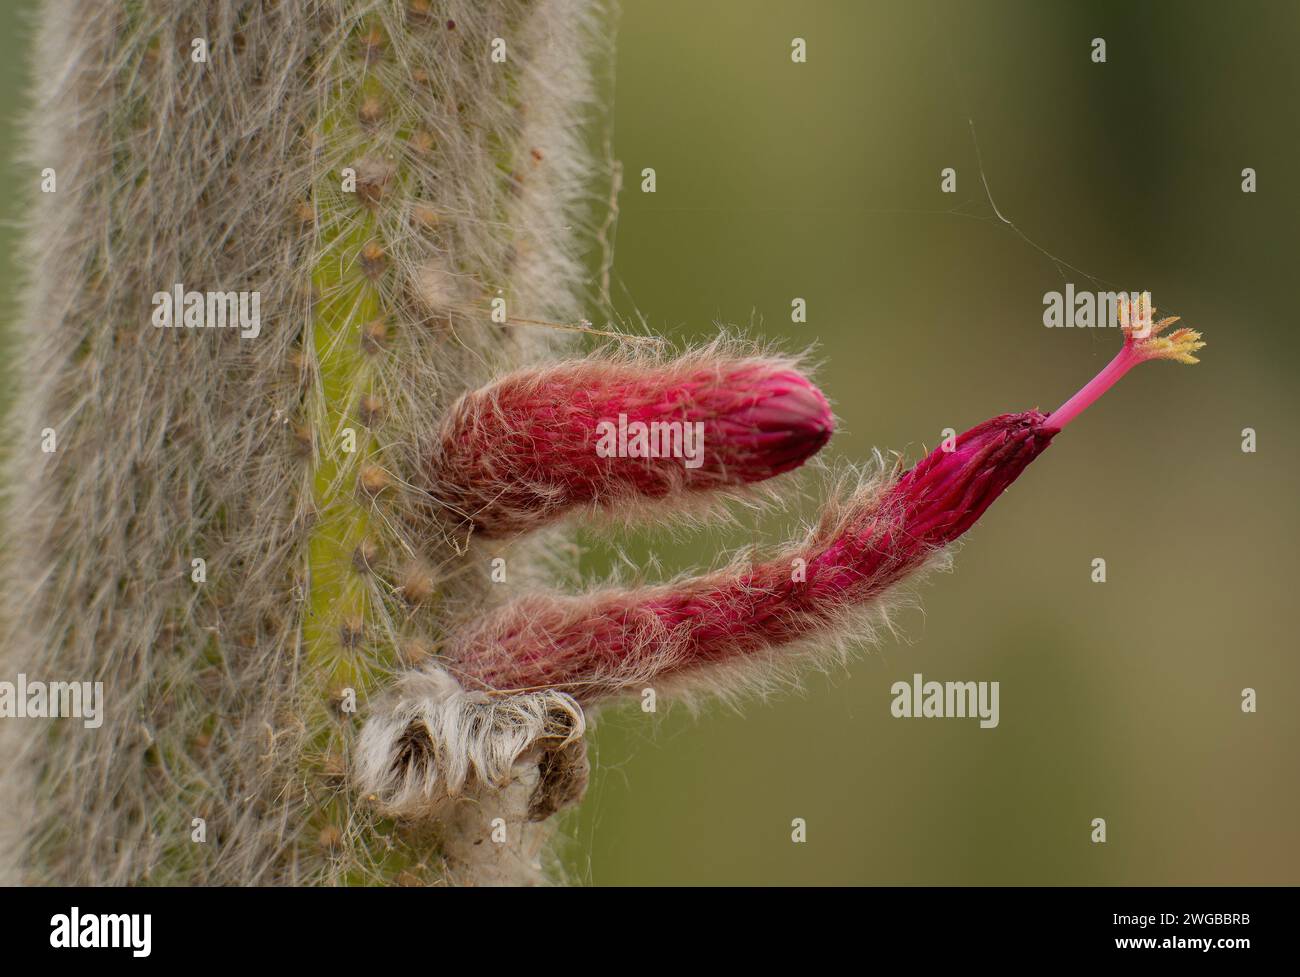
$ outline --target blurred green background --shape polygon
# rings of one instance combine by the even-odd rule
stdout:
[[[1163,883],[1300,882],[1296,632],[1298,319],[1296,291],[1300,4],[1288,3],[627,2],[618,25],[613,149],[625,168],[612,288],[618,312],[675,337],[708,338],[719,321],[797,349],[814,343],[842,426],[825,452],[830,465],[864,460],[874,446],[920,452],[950,426],[960,431],[998,412],[1057,406],[1117,351],[1115,330],[1051,330],[1042,325],[1044,291],[1100,286],[1045,256],[995,219],[984,192],[968,119],[974,120],[987,181],[1000,211],[1046,252],[1121,289],[1151,289],[1157,306],[1182,314],[1210,343],[1195,368],[1157,362],[1137,370],[1055,444],[968,537],[953,572],[924,587],[925,612],[904,617],[910,644],[885,645],[840,674],[809,679],[805,695],[743,709],[643,714],[635,705],[602,715],[593,741],[598,772],[582,810],[569,821],[568,863],[575,878],[595,882]],[[919,671],[929,680],[999,680],[1002,724],[892,719],[890,685]],[[795,512],[680,541],[628,536],[625,567],[653,576],[713,562],[730,545],[781,540],[800,523]],[[595,576],[619,560],[593,539],[586,568]],[[957,169],[957,194],[939,193],[942,168]],[[1090,821],[1106,818],[1108,843],[1090,844]],[[1241,690],[1257,689],[1259,713],[1241,713]],[[807,844],[790,842],[792,818],[807,819]],[[807,299],[808,323],[791,323],[790,301]],[[790,62],[793,37],[807,39],[807,64]],[[1107,559],[1108,583],[1091,583],[1091,560]],[[1257,429],[1258,453],[1241,452],[1241,429]],[[1258,193],[1241,192],[1242,168],[1258,171]],[[656,168],[657,193],[640,192],[640,171]],[[1090,61],[1092,38],[1106,38],[1107,63]]]
[[[875,446],[910,453],[1001,411],[1055,407],[1106,362],[1119,345],[1115,330],[1048,330],[1041,325],[1043,292],[1065,288],[1151,289],[1158,307],[1181,314],[1210,343],[1197,367],[1144,365],[1073,426],[968,535],[955,569],[924,587],[925,609],[900,621],[910,641],[869,651],[848,670],[808,679],[806,693],[735,710],[626,707],[601,714],[592,742],[595,776],[584,807],[564,820],[562,851],[572,879],[592,883],[1300,883],[1296,632],[1298,341],[1295,303],[1300,7],[1295,3],[891,3],[626,0],[619,20],[613,107],[614,154],[626,167],[612,277],[617,314],[682,340],[710,337],[722,322],[795,350],[814,345],[841,427],[823,455],[831,467],[865,459]],[[816,511],[811,501],[729,531],[589,540],[583,569],[595,579],[614,566],[649,579],[717,561],[737,544],[779,542]],[[1001,724],[890,718],[890,685],[917,672],[929,679],[1000,681]],[[10,94],[1,135],[11,145],[30,4],[7,2],[0,13],[0,82]],[[13,310],[12,228],[4,224],[0,315]],[[1036,246],[996,219],[985,194],[968,119],[974,119],[987,183],[999,208]],[[1108,843],[1090,844],[1091,819],[1106,818]],[[957,193],[939,193],[942,168],[957,169]],[[807,39],[808,63],[791,63],[791,38]],[[1259,713],[1242,714],[1242,688],[1258,690]],[[808,323],[790,322],[792,298],[808,300]],[[4,159],[7,186],[35,178]],[[640,171],[656,168],[657,193],[640,193]],[[1090,61],[1092,37],[1106,38],[1107,63]],[[1258,193],[1241,192],[1242,168],[1258,171]],[[1091,583],[1091,560],[1107,560],[1108,583]],[[1258,452],[1241,452],[1242,428],[1258,431]],[[794,817],[807,820],[807,843],[790,842]]]

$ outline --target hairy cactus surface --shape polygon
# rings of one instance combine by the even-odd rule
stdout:
[[[441,824],[394,822],[354,789],[347,772],[361,720],[396,673],[426,654],[459,615],[474,615],[491,596],[487,562],[460,555],[451,535],[414,537],[408,518],[440,418],[463,391],[546,355],[574,333],[515,324],[516,319],[569,322],[579,317],[590,67],[608,30],[588,0],[241,0],[193,3],[48,0],[41,14],[25,165],[57,173],[57,192],[37,194],[30,207],[14,448],[7,456],[4,672],[47,680],[103,680],[103,726],[30,721],[5,723],[3,866],[7,879],[91,883],[426,883],[537,880],[544,832],[527,820],[527,795]],[[257,293],[258,329],[215,328],[209,311],[229,311],[224,295]],[[512,580],[526,580],[533,559],[527,546],[510,551]],[[485,845],[494,817],[506,819],[508,842]]]

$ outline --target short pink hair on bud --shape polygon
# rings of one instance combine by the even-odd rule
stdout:
[[[825,397],[790,361],[776,357],[719,355],[712,348],[671,361],[593,358],[514,372],[489,386],[466,394],[452,407],[428,456],[425,491],[445,524],[467,526],[486,538],[524,534],[573,511],[623,511],[648,501],[671,503],[715,493],[742,494],[745,487],[799,467],[825,444],[833,432],[834,418]],[[658,515],[672,514],[672,508],[655,508]]]
[[[823,637],[829,647],[844,622],[928,562],[940,549],[959,538],[1052,440],[1042,427],[1044,415],[1034,412],[996,417],[959,436],[954,450],[936,449],[892,485],[860,491],[833,525],[816,532],[803,546],[772,561],[670,585],[573,597],[533,595],[511,604],[462,635],[451,655],[457,675],[476,687],[495,689],[558,689],[584,703],[711,666],[770,660],[768,653],[790,643]],[[803,573],[792,572],[801,560]]]

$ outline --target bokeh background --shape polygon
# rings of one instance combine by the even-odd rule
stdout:
[[[813,347],[841,426],[823,455],[830,468],[864,460],[875,447],[919,453],[942,436],[1004,411],[1055,407],[1106,362],[1118,346],[1116,331],[1044,329],[1043,292],[1065,288],[1151,289],[1158,307],[1180,314],[1209,341],[1196,368],[1160,363],[1139,368],[1055,443],[968,536],[953,572],[924,587],[924,609],[900,620],[908,640],[867,651],[849,670],[809,678],[804,693],[735,710],[627,707],[602,714],[592,740],[595,775],[585,806],[564,820],[562,851],[571,879],[589,883],[1300,883],[1296,626],[1299,357],[1296,285],[1300,5],[1291,2],[977,3],[726,0],[624,0],[611,80],[613,153],[626,167],[611,280],[616,317],[688,342],[714,336],[720,322],[794,350]],[[738,545],[778,542],[816,512],[815,472],[799,505],[725,530],[585,540],[584,571],[596,578],[613,568],[649,579],[716,562]],[[1001,724],[890,718],[890,685],[917,672],[929,679],[1000,681]],[[0,140],[11,145],[31,3],[9,0],[0,7],[0,88],[7,94]],[[0,225],[0,316],[13,314],[13,230]],[[33,178],[4,158],[0,175],[10,188]],[[791,38],[807,39],[807,64],[790,62]],[[1090,843],[1092,818],[1106,818],[1108,843]],[[790,322],[793,297],[808,300],[808,323]],[[957,169],[957,193],[939,192],[942,168]],[[656,168],[657,193],[640,193],[640,170]],[[1090,582],[1093,558],[1107,559],[1108,583]],[[1244,687],[1258,690],[1258,714],[1242,714]],[[1107,63],[1090,61],[1092,37],[1106,38]],[[1241,192],[1242,168],[1258,171],[1258,193]],[[807,843],[791,843],[794,817],[807,820]],[[1258,452],[1241,452],[1244,427],[1257,430]]]

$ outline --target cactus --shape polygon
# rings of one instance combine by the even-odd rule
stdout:
[[[723,342],[677,356],[611,350],[574,358],[564,331],[524,327],[579,319],[577,240],[587,163],[580,124],[599,12],[586,0],[298,0],[197,4],[48,0],[36,60],[41,72],[26,161],[58,172],[58,190],[33,202],[25,255],[28,276],[5,516],[3,669],[53,681],[103,681],[106,704],[101,728],[58,722],[6,723],[0,857],[6,880],[73,883],[382,884],[542,882],[551,815],[580,800],[589,774],[584,734],[597,708],[650,682],[687,694],[755,692],[871,637],[908,581],[936,562],[1074,418],[1138,361],[1157,358],[1194,362],[1198,333],[1127,330],[1121,355],[1054,414],[1010,413],[980,424],[902,473],[884,468],[830,499],[817,529],[778,556],[659,586],[563,596],[538,584],[568,552],[566,515],[670,518],[735,497],[750,499],[822,448],[834,426],[827,401],[793,360]],[[248,311],[211,295],[254,294],[266,319],[247,329],[198,329],[206,313]],[[499,605],[490,580],[505,565],[524,595]],[[658,450],[626,429],[661,425]]]

